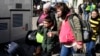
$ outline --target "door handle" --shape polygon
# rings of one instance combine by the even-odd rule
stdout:
[[[28,29],[28,24],[25,24],[25,31],[29,30]]]

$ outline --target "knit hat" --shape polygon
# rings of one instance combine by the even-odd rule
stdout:
[[[43,7],[44,8],[50,9],[51,5],[51,4],[52,3],[48,2],[44,4]]]

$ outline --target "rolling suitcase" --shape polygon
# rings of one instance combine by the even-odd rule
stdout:
[[[7,53],[11,56],[26,56],[24,49],[20,47],[17,43],[13,42],[9,43],[7,46],[7,50],[6,48]]]

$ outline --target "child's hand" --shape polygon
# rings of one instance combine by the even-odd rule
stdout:
[[[48,37],[52,37],[54,34],[52,32],[48,32],[47,35]]]

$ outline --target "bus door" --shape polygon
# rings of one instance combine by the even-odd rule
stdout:
[[[30,15],[31,15],[30,11],[28,10],[12,10],[11,13],[11,40],[14,41],[12,40],[16,40],[20,39],[25,38],[26,35],[28,30],[29,30],[29,27],[30,23],[29,25],[30,21],[29,23],[30,19],[32,19]]]

